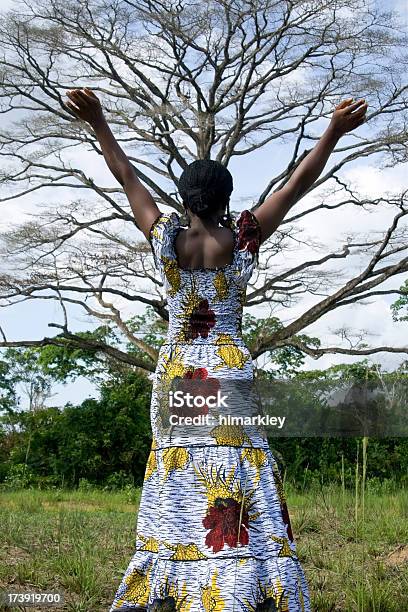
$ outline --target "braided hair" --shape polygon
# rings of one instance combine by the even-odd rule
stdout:
[[[231,226],[232,220],[229,207],[229,201],[233,188],[233,181],[232,176],[228,169],[222,164],[214,160],[205,159],[201,160],[196,160],[188,165],[182,173],[178,182],[178,189],[183,201],[184,207],[201,218],[206,219],[213,217],[215,212],[222,207],[226,209],[226,214],[220,220],[221,224],[225,226]]]

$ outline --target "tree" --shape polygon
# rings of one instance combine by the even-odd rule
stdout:
[[[16,386],[20,385],[22,391],[28,403],[27,409],[34,412],[44,407],[46,400],[52,396],[52,379],[50,375],[44,372],[39,362],[36,349],[8,348],[4,353],[1,363],[2,377],[0,381],[0,388],[6,396],[12,397],[13,401],[9,406],[21,404],[21,398],[17,396]]]
[[[154,370],[158,350],[138,337],[122,314],[123,304],[150,306],[165,323],[168,316],[162,285],[153,268],[149,244],[137,239],[136,225],[118,185],[106,187],[85,172],[74,158],[80,151],[102,155],[91,129],[74,117],[64,104],[64,92],[74,86],[91,86],[101,97],[113,128],[129,154],[137,174],[158,202],[182,213],[176,187],[178,175],[192,159],[213,157],[225,164],[273,144],[293,143],[287,165],[261,188],[253,210],[273,191],[282,187],[318,137],[320,127],[342,97],[365,95],[371,105],[364,130],[348,135],[335,150],[336,160],[308,191],[327,186],[319,203],[292,213],[263,247],[262,262],[249,287],[246,307],[264,304],[289,306],[303,298],[324,294],[286,325],[262,325],[249,346],[254,358],[289,346],[315,358],[327,353],[366,355],[382,351],[408,353],[407,346],[368,346],[358,339],[342,346],[322,346],[320,341],[309,343],[301,331],[334,310],[383,294],[401,295],[401,290],[386,283],[408,270],[405,191],[371,199],[360,195],[342,176],[343,169],[356,160],[372,159],[386,167],[407,161],[407,96],[405,39],[392,12],[370,6],[361,0],[290,0],[219,0],[166,2],[159,0],[33,0],[8,13],[0,28],[2,77],[1,110],[10,123],[0,129],[0,153],[5,164],[1,176],[3,206],[35,192],[48,194],[48,201],[33,218],[3,233],[3,256],[10,272],[0,275],[0,300],[9,308],[21,301],[54,300],[60,304],[64,323],[49,323],[59,334],[37,340],[10,341],[3,332],[2,346],[69,345],[98,352],[148,372]],[[351,237],[335,251],[276,272],[272,256],[286,248],[288,230],[307,217],[315,219],[320,212],[350,206],[370,210],[384,205],[393,217],[381,236]],[[70,331],[67,306],[79,305],[90,317],[114,324],[123,338],[139,349],[135,353]],[[356,253],[365,259],[360,271],[344,281],[325,267],[338,260],[347,264]],[[65,204],[50,196],[68,188],[82,195]]]
[[[404,284],[400,289],[400,297],[393,303],[391,307],[394,321],[408,321],[408,280],[406,280]]]
[[[108,484],[110,478],[122,474],[130,475],[135,486],[142,484],[151,442],[151,432],[149,414],[149,402],[151,387],[147,384],[144,376],[136,372],[128,371],[101,384],[99,399],[87,398],[78,406],[67,404],[61,409],[51,406],[35,411],[11,411],[5,416],[0,416],[0,456],[2,460],[0,480],[14,474],[23,480],[26,474],[30,475],[31,484],[61,484],[77,486],[81,477],[89,480],[96,484]],[[20,474],[21,466],[25,470]]]

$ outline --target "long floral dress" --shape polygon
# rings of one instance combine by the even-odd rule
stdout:
[[[164,426],[161,398],[174,382],[202,381],[215,390],[219,380],[253,380],[253,365],[250,353],[242,338],[242,313],[247,285],[257,262],[261,236],[259,223],[251,211],[244,210],[232,220],[234,247],[232,262],[218,268],[183,269],[179,266],[174,245],[182,221],[177,213],[161,213],[152,225],[149,238],[156,267],[162,279],[168,300],[169,324],[167,336],[161,347],[154,377],[151,408],[152,445],[146,468],[136,528],[136,548],[116,593],[110,612],[139,610],[158,611],[212,612],[311,611],[307,583],[297,555],[278,466],[269,448],[266,436],[239,425],[216,424],[187,435],[182,427],[179,433]],[[208,407],[204,405],[198,412],[208,414]]]

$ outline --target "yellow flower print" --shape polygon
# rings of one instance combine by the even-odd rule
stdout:
[[[190,318],[193,312],[198,308],[201,298],[197,290],[196,283],[194,277],[191,280],[191,287],[189,287],[183,295],[181,299],[181,312],[175,316],[181,319],[182,323],[182,328],[179,333],[177,340],[183,342],[187,340],[189,323]]]
[[[294,555],[292,549],[290,548],[289,541],[286,537],[280,537],[272,535],[269,537],[275,542],[282,545],[282,546],[278,554],[279,557],[293,557]]]
[[[223,271],[218,271],[213,280],[213,283],[216,290],[216,300],[221,301],[227,299],[229,295],[229,287],[227,279]]]
[[[268,465],[268,457],[266,453],[263,449],[257,448],[246,448],[242,450],[241,457],[241,462],[245,459],[256,469],[256,473],[254,481],[254,485],[258,483],[260,479],[260,475],[261,467]]]
[[[141,540],[143,544],[142,545],[138,550],[151,552],[155,552],[155,553],[159,552],[159,541],[155,538],[151,536],[147,537],[146,537],[141,534],[137,534],[137,539]]]
[[[174,297],[179,290],[181,285],[181,278],[180,271],[178,267],[177,263],[174,259],[167,257],[163,255],[161,258],[164,266],[164,272],[167,279],[170,285],[168,292],[169,297]]]
[[[156,453],[152,450],[151,450],[148,457],[145,474],[144,478],[144,482],[148,480],[153,474],[157,469],[157,464]]]
[[[214,370],[225,367],[242,369],[246,362],[250,360],[250,356],[245,354],[234,342],[229,334],[223,333],[219,334],[215,343],[219,346],[216,352],[222,361],[222,363],[214,366]]]
[[[221,595],[221,591],[217,583],[217,579],[218,573],[216,569],[213,574],[211,579],[211,583],[202,588],[202,592],[201,597],[203,607],[206,612],[222,612],[225,608],[225,601]]]
[[[148,457],[145,474],[144,478],[144,482],[148,480],[157,469],[157,459],[155,450],[157,446],[156,441],[153,437],[153,439],[151,449]]]
[[[217,444],[231,446],[237,446],[239,447],[243,445],[245,441],[250,442],[250,439],[247,434],[246,434],[242,425],[219,425],[210,430],[210,435],[216,440]]]
[[[272,467],[276,487],[278,495],[281,505],[285,504],[286,502],[286,497],[284,491],[283,483],[280,476],[279,469],[276,463],[277,462],[273,462]]]
[[[255,492],[255,488],[247,492],[247,482],[244,483],[244,489],[242,489],[240,479],[236,474],[237,465],[232,466],[227,475],[223,465],[209,467],[200,463],[198,467],[194,466],[197,476],[196,487],[203,487],[208,503],[207,511],[202,520],[202,524],[208,531],[205,537],[205,543],[215,554],[227,546],[231,548],[249,545],[250,529],[250,522],[256,520],[262,513],[257,511],[251,515],[249,513],[253,508],[255,502],[251,499]]]
[[[174,545],[169,543],[163,542],[166,547],[175,552],[170,559],[180,561],[187,561],[204,559],[208,558],[200,551],[195,543],[191,543],[184,545],[179,543]]]
[[[156,425],[161,431],[161,433],[168,433],[169,427],[170,406],[169,403],[169,393],[172,388],[173,379],[178,378],[183,378],[185,373],[188,369],[183,362],[180,346],[176,346],[171,353],[164,353],[162,357],[160,370],[158,374],[158,385],[156,389],[156,398],[158,405],[158,415]]]
[[[208,503],[208,508],[214,506],[219,499],[232,499],[239,503],[243,502],[248,512],[254,503],[251,499],[255,492],[255,489],[248,490],[248,492],[243,491],[241,485],[236,476],[237,466],[233,466],[226,476],[225,469],[222,465],[220,466],[213,465],[208,469],[200,464],[198,467],[194,466],[194,469],[197,475],[197,481],[196,486],[204,488]],[[254,520],[259,517],[261,513],[260,512],[249,515],[249,520]]]
[[[126,590],[121,599],[120,598],[114,607],[120,608],[124,603],[129,602],[143,606],[147,606],[148,602],[150,588],[149,587],[149,577],[153,561],[152,560],[146,573],[136,568],[124,579],[124,583],[126,586]]]
[[[279,578],[277,578],[277,579],[273,581],[274,587],[276,593],[276,597],[277,601],[280,606],[279,610],[282,610],[282,612],[289,612],[289,603],[288,599],[289,599],[287,595],[285,595],[285,591]]]
[[[190,342],[199,337],[207,338],[211,330],[216,324],[215,312],[210,308],[210,304],[207,298],[200,295],[197,289],[196,279],[192,278],[191,285],[183,294],[180,300],[181,313],[174,315],[181,320],[181,328],[177,336],[178,342]]]
[[[171,447],[163,449],[162,454],[164,467],[165,469],[164,480],[166,480],[172,472],[176,470],[185,469],[188,464],[190,460],[190,454],[186,448],[182,447]]]
[[[155,224],[152,230],[152,236],[158,239],[162,238],[161,237],[161,234],[162,228],[160,228],[160,225],[162,225],[166,223],[170,218],[170,214],[167,214],[163,213]]]
[[[164,584],[160,585],[159,590],[159,596],[154,599],[151,605],[153,609],[165,609],[161,607],[166,603],[170,610],[179,610],[185,612],[189,612],[194,599],[188,594],[187,586],[185,581],[180,591],[178,586],[170,580],[169,576],[166,576]]]
[[[164,353],[162,360],[162,366],[163,370],[160,377],[160,382],[171,382],[173,378],[179,377],[183,377],[188,368],[182,361],[181,350],[179,346],[176,346],[173,351],[172,356],[168,353]]]

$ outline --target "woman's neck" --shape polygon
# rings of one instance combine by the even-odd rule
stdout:
[[[215,216],[207,218],[202,218],[197,215],[191,215],[189,218],[189,225],[190,229],[193,229],[198,231],[205,230],[214,229],[219,227],[219,217]]]

